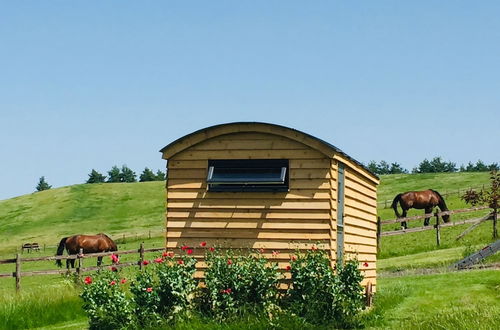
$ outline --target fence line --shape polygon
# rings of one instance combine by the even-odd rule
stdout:
[[[16,263],[16,270],[13,272],[0,274],[0,278],[7,277],[14,277],[16,280],[16,291],[20,291],[20,283],[22,277],[30,276],[47,275],[68,274],[73,273],[71,269],[65,269],[46,270],[22,272],[21,269],[22,262],[48,261],[59,260],[78,260],[78,267],[75,268],[74,273],[78,275],[84,272],[99,270],[111,265],[106,265],[87,267],[83,267],[83,261],[84,259],[108,256],[115,254],[125,255],[128,254],[139,254],[139,260],[125,263],[113,264],[112,266],[119,268],[125,267],[136,266],[142,268],[142,264],[144,260],[144,253],[151,252],[165,251],[166,247],[156,248],[151,248],[145,249],[142,242],[139,249],[120,251],[95,253],[89,254],[83,254],[81,248],[79,254],[64,256],[52,256],[29,258],[21,258],[21,254],[17,253],[16,258],[12,258],[0,260],[0,264]]]

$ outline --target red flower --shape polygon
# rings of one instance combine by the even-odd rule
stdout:
[[[147,260],[145,260],[141,263],[144,265],[148,265],[149,263],[149,261]]]
[[[117,272],[119,270],[115,267],[113,266],[109,268],[111,269],[110,270],[114,272]]]
[[[363,265],[364,267],[368,267],[370,265],[366,262],[364,262]]]
[[[291,270],[291,266],[289,264],[286,268],[287,271],[290,271]]]
[[[226,293],[230,294],[232,292],[231,288],[228,288],[226,291]]]
[[[128,281],[124,278],[122,279],[121,279],[120,283],[123,284],[124,284]]]
[[[117,255],[113,254],[110,256],[110,257],[113,263],[119,263],[119,257]]]
[[[110,282],[111,287],[112,286],[116,285],[116,280],[115,282],[114,280]]]
[[[145,290],[148,292],[152,292],[154,290],[150,287],[149,287]]]
[[[162,263],[164,260],[160,257],[158,258],[157,258],[154,260],[156,264],[157,263]]]
[[[204,247],[208,244],[204,241],[200,243],[201,248],[202,247]]]
[[[232,292],[231,288],[229,288],[227,289],[219,291],[223,294],[230,294]]]
[[[214,252],[215,250],[215,248],[213,247],[211,247],[209,248],[210,252]]]
[[[90,276],[86,276],[84,280],[85,284],[91,284],[92,282],[92,278]]]
[[[167,257],[168,255],[168,254],[165,250],[162,254],[162,257]]]
[[[183,251],[188,249],[189,247],[185,245],[184,244],[181,248],[182,251],[183,249]]]
[[[272,256],[277,256],[279,253],[279,251],[273,251],[272,254]]]
[[[194,252],[193,251],[192,249],[188,249],[187,252],[188,255],[190,255]]]
[[[231,259],[228,259],[227,264],[230,265],[233,263]]]
[[[312,246],[311,248],[314,252],[315,251],[318,249],[316,246]]]
[[[294,254],[291,258],[292,261],[296,261],[297,259],[297,258]]]
[[[184,265],[184,261],[181,259],[179,259],[178,262],[178,264],[182,265],[183,263]]]
[[[265,249],[261,248],[259,250],[260,253],[264,253],[265,251]]]

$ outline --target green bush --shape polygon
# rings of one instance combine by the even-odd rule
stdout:
[[[355,320],[363,305],[363,292],[360,283],[363,277],[358,268],[358,262],[354,260],[348,261],[337,269],[337,275],[330,265],[330,261],[326,252],[314,249],[301,256],[292,258],[290,268],[291,276],[291,285],[287,293],[285,307],[295,314],[314,324],[323,324],[332,323],[343,328],[355,326]]]
[[[84,302],[83,307],[89,318],[89,329],[125,329],[131,324],[133,317],[133,308],[128,298],[127,300],[121,281],[115,272],[106,271],[93,278],[88,275],[84,281],[85,285],[83,291],[80,295]]]
[[[152,271],[146,268],[143,272],[138,272],[135,280],[131,285],[130,290],[133,296],[134,307],[136,322],[143,327],[152,326],[160,323],[162,318],[158,312],[160,301],[159,289],[157,284],[155,282]]]

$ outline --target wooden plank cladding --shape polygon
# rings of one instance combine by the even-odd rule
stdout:
[[[166,246],[171,250],[185,244],[196,246],[202,241],[220,248],[249,248],[281,251],[281,256],[294,254],[298,250],[308,250],[313,246],[320,246],[328,251],[333,265],[336,261],[338,245],[344,250],[346,257],[356,256],[361,265],[360,269],[365,273],[364,285],[369,282],[376,287],[376,189],[379,179],[360,164],[333,146],[310,135],[282,126],[259,123],[234,123],[210,127],[185,136],[166,146],[161,151],[167,162]],[[209,161],[248,160],[263,160],[268,159],[288,159],[286,178],[287,185],[283,191],[210,191],[207,182]],[[342,209],[343,230],[337,232],[337,218]],[[338,171],[340,164],[345,170],[339,183]],[[286,269],[287,260],[281,260],[279,266]],[[203,270],[205,264],[200,259],[199,270]]]

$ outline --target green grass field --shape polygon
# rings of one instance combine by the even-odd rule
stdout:
[[[434,230],[382,238],[378,261],[378,291],[373,309],[364,316],[363,324],[368,328],[381,329],[433,329],[437,328],[478,329],[489,329],[500,323],[500,272],[496,270],[479,270],[463,272],[450,272],[448,266],[463,257],[465,251],[477,250],[491,242],[491,223],[487,221],[462,240],[456,242],[455,237],[470,225],[462,225],[443,229],[441,233],[441,247],[436,247]],[[46,250],[29,254],[29,256],[54,255],[56,245],[62,237],[70,234],[105,232],[115,238],[129,237],[118,245],[120,250],[137,249],[143,240],[146,247],[161,247],[165,243],[161,234],[164,224],[164,182],[148,183],[77,185],[50,190],[0,201],[0,259],[12,258],[24,242],[36,242],[46,246]],[[0,278],[0,321],[0,329],[19,329],[28,328],[51,329],[79,329],[87,327],[87,320],[81,308],[81,302],[77,296],[78,291],[66,276],[53,276],[22,277],[22,292],[16,296],[14,278]],[[393,175],[382,176],[378,201],[390,200],[399,192],[432,188],[444,193],[488,184],[489,173],[445,173],[439,174]],[[268,326],[259,319],[251,318],[225,325],[207,324],[207,320],[195,320],[177,325],[176,329],[202,329],[208,327],[218,329],[264,329]],[[23,263],[23,271],[55,269],[54,262]],[[445,197],[450,209],[469,208],[456,193]],[[382,219],[394,219],[394,212],[380,204],[378,212]],[[294,329],[315,328],[291,320],[280,327]],[[482,216],[485,212],[453,216],[454,220]],[[0,273],[14,272],[14,264],[1,264]],[[500,253],[488,258],[487,263],[500,262]],[[136,260],[137,256],[123,255],[121,262]],[[395,230],[398,224],[384,225],[383,230]],[[421,215],[423,211],[411,211],[410,215]],[[420,220],[410,226],[421,226]],[[95,262],[86,260],[86,266]],[[151,230],[153,238],[147,238]]]

